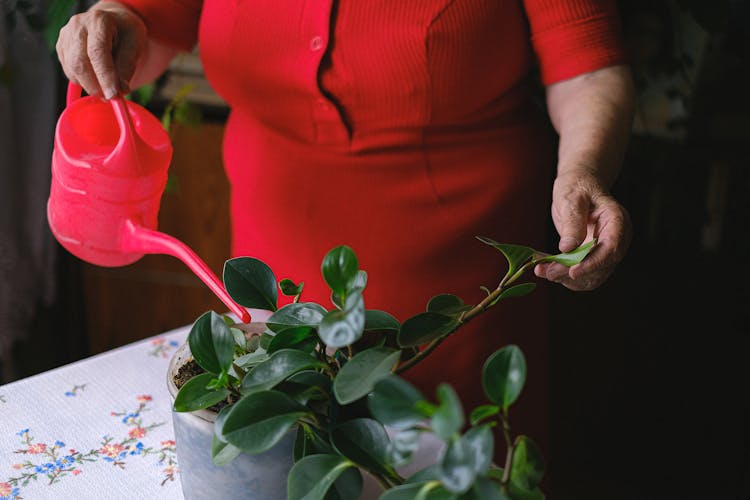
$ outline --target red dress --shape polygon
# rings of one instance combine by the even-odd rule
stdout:
[[[153,38],[189,50],[197,40],[205,72],[213,88],[232,106],[223,144],[225,165],[232,191],[233,254],[255,256],[267,262],[279,277],[305,282],[303,299],[329,305],[329,294],[320,274],[323,254],[340,243],[353,247],[370,278],[364,297],[367,308],[388,310],[401,320],[422,311],[431,296],[450,291],[472,304],[484,297],[480,285],[495,288],[506,269],[502,255],[473,238],[477,235],[554,252],[555,245],[546,241],[554,166],[554,135],[544,114],[531,98],[530,73],[538,60],[542,80],[547,84],[622,61],[614,1],[508,0],[230,0],[203,2],[199,0],[124,0],[143,16]],[[517,342],[527,354],[529,382],[512,416],[514,431],[527,431],[538,441],[546,443],[548,361],[544,285],[530,297],[500,304],[461,330],[407,376],[433,398],[436,383],[451,382],[468,410],[485,402],[479,381],[483,362],[497,347]]]

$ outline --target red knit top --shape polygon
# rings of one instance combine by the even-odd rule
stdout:
[[[225,168],[232,187],[233,254],[255,256],[267,262],[280,277],[306,282],[302,299],[330,304],[319,266],[326,251],[342,243],[353,247],[370,278],[364,297],[367,308],[388,310],[402,320],[421,311],[431,296],[449,291],[474,304],[484,297],[479,285],[495,288],[507,267],[501,255],[473,238],[477,235],[545,250],[554,166],[554,137],[547,118],[531,98],[529,76],[537,63],[546,85],[623,61],[614,1],[606,0],[284,0],[204,2],[197,0],[121,0],[141,13],[153,38],[182,49],[191,49],[197,40],[207,79],[232,108],[224,139]],[[515,341],[527,352],[530,379],[525,390],[530,415],[545,415],[546,339],[542,289],[535,296],[501,304],[469,324],[408,375],[432,396],[434,383],[452,382],[469,408],[483,402],[479,374],[485,358],[499,346]]]

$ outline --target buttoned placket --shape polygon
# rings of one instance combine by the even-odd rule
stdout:
[[[320,87],[319,73],[321,69],[321,63],[330,43],[329,36],[332,30],[331,23],[333,0],[306,0],[303,12],[303,21],[301,25],[303,39],[307,40],[306,57],[310,59],[304,64],[308,71],[308,79],[311,91],[310,112],[315,133],[314,140],[319,144],[333,145],[340,144],[347,144],[350,138],[348,129],[335,102],[328,98]]]

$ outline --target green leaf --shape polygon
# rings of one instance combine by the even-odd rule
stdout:
[[[543,456],[536,444],[528,436],[519,436],[515,441],[512,462],[510,472],[510,479],[513,484],[522,490],[528,491],[532,491],[538,487],[543,477],[545,469]]]
[[[398,430],[409,428],[421,422],[426,417],[417,408],[416,404],[424,399],[423,395],[411,384],[405,380],[395,375],[390,375],[378,381],[375,385],[373,391],[368,398],[368,406],[372,415],[383,424]]]
[[[418,471],[411,476],[410,476],[405,480],[404,484],[413,483],[417,483],[431,481],[439,481],[440,475],[439,464],[435,463],[428,466]]]
[[[150,83],[141,86],[131,92],[134,101],[144,107],[148,106],[153,96],[156,87],[154,83]]]
[[[325,364],[321,361],[306,353],[293,349],[282,349],[272,354],[269,359],[260,363],[250,370],[242,381],[240,391],[243,394],[249,394],[255,392],[269,390],[295,373],[305,370],[317,368],[324,368]]]
[[[212,438],[212,445],[211,450],[213,463],[218,466],[222,466],[227,464],[234,460],[241,452],[240,449],[228,443],[222,442],[215,434]]]
[[[494,437],[490,427],[486,425],[475,427],[468,430],[460,439],[465,441],[474,456],[473,461],[476,475],[484,475],[488,470],[492,462],[494,450]]]
[[[318,454],[304,457],[293,466],[289,473],[287,481],[287,500],[323,500],[326,494],[340,476],[355,465],[345,458],[337,455]],[[355,492],[350,498],[358,498],[361,493],[361,476],[359,491]]]
[[[482,421],[499,413],[500,407],[496,405],[483,405],[474,409],[471,413],[470,417],[470,421],[471,425],[477,425]]]
[[[461,496],[459,500],[512,500],[510,497],[503,493],[498,483],[486,478],[477,477],[471,489]]]
[[[482,375],[482,383],[485,393],[490,400],[506,410],[519,396],[523,388],[526,377],[526,363],[521,349],[515,345],[509,345],[500,349],[491,355],[484,364]]]
[[[465,423],[462,405],[458,397],[453,388],[446,384],[440,384],[437,389],[437,393],[439,404],[431,420],[431,426],[436,435],[445,441],[449,440],[453,434],[459,431]]]
[[[268,346],[267,351],[268,353],[272,353],[281,349],[290,348],[298,348],[306,340],[312,338],[317,342],[317,336],[314,328],[306,326],[300,327],[293,327],[281,330],[272,338]]]
[[[321,271],[326,282],[335,294],[345,295],[354,281],[359,270],[359,266],[357,258],[353,250],[347,246],[343,245],[332,249],[327,253],[322,262]]]
[[[393,331],[397,332],[400,328],[400,324],[396,318],[386,312],[378,310],[365,310],[365,322],[364,331]]]
[[[508,262],[509,266],[508,275],[513,275],[521,267],[532,258],[535,253],[533,249],[529,247],[516,245],[499,243],[489,238],[481,236],[476,237],[482,242],[495,248],[503,254]]]
[[[262,391],[247,395],[231,406],[220,432],[227,441],[248,454],[257,454],[266,451],[275,445],[297,421],[301,417],[308,414],[309,410],[282,393],[275,391]]]
[[[290,327],[299,327],[303,326],[316,327],[318,326],[326,313],[326,310],[318,304],[301,302],[289,304],[284,306],[274,313],[266,320],[266,324],[272,331],[277,332]]]
[[[400,467],[409,463],[414,453],[418,450],[420,431],[416,430],[408,429],[394,433],[387,448],[387,458],[388,464],[394,467]]]
[[[382,347],[375,347],[358,353],[348,362],[344,365],[334,379],[333,388],[334,395],[340,404],[349,404],[365,396],[371,392],[378,381],[390,374],[397,364],[400,356],[400,351]]]
[[[387,465],[387,450],[389,439],[384,426],[375,420],[366,418],[361,418],[346,421],[331,430],[331,442],[336,451],[358,465],[379,474],[391,475],[395,472]]]
[[[210,310],[197,319],[188,336],[188,342],[192,356],[201,367],[208,372],[218,374],[224,371],[228,371],[232,364],[234,349],[234,337],[221,316]]]
[[[318,330],[318,335],[326,346],[334,348],[338,348],[353,344],[361,337],[364,330],[365,316],[365,308],[363,299],[360,292],[354,292],[346,298],[345,310],[332,310],[326,314],[321,321]]]
[[[269,266],[260,260],[249,257],[238,257],[225,261],[223,273],[223,279],[228,293],[236,302],[246,307],[273,311],[277,310],[278,293],[275,276]]]
[[[237,346],[244,350],[248,348],[248,342],[243,331],[237,328],[231,328],[230,326],[230,331]]]
[[[570,267],[579,263],[589,254],[596,244],[596,239],[595,239],[583,244],[572,251],[555,255],[546,256],[543,258],[538,260],[538,262],[555,262]]]
[[[446,450],[440,462],[439,466],[440,478],[441,482],[448,491],[459,494],[465,493],[472,485],[476,477],[476,472],[475,455],[468,442],[462,439],[458,439],[449,442]]]
[[[194,103],[188,100],[181,100],[175,104],[174,111],[174,121],[181,124],[192,128],[196,128],[200,126],[202,122],[202,111],[200,107]]]
[[[449,334],[460,324],[454,318],[437,313],[431,312],[425,312],[417,315],[406,320],[402,325],[398,335],[398,341],[400,346],[405,347],[418,346]]]
[[[328,436],[322,431],[303,423],[298,426],[297,433],[295,437],[294,452],[294,458],[295,462],[309,455],[320,454],[334,454],[333,449],[328,441]]]
[[[427,305],[427,312],[432,312],[442,314],[448,316],[452,316],[471,309],[472,306],[465,304],[461,298],[451,294],[441,294],[431,298]]]
[[[49,4],[47,11],[47,22],[44,31],[44,37],[50,50],[54,50],[58,39],[60,30],[69,20],[73,13],[73,8],[75,4],[75,0],[52,0]]]
[[[190,412],[201,409],[210,407],[229,397],[229,391],[226,389],[208,389],[207,386],[214,377],[214,374],[208,373],[202,373],[193,377],[184,384],[178,392],[174,402],[174,410],[178,412]]]
[[[545,496],[539,488],[535,488],[534,490],[525,490],[516,485],[512,482],[509,482],[508,487],[508,497],[512,500],[545,500]]]
[[[232,409],[232,405],[226,405],[219,411],[214,422],[213,429],[214,433],[214,437],[218,439],[221,443],[228,444],[223,434],[223,427],[226,417],[231,409]]]
[[[454,494],[446,491],[438,481],[426,481],[428,482],[412,483],[405,484],[388,489],[379,498],[379,500],[453,500],[459,498]]]
[[[296,296],[301,294],[303,290],[304,286],[304,281],[297,285],[290,279],[282,279],[279,283],[279,287],[284,295],[289,296]]]
[[[508,298],[512,298],[521,297],[525,296],[531,293],[536,287],[536,283],[524,283],[522,284],[515,285],[503,291],[490,305],[494,305],[501,300]]]

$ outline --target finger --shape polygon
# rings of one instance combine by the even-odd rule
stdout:
[[[114,32],[114,23],[106,12],[96,11],[92,13],[86,45],[88,57],[105,99],[110,99],[116,96],[119,90],[119,78],[116,71],[112,54],[112,40]]]
[[[67,51],[65,73],[69,80],[82,86],[89,95],[102,96],[102,91],[90,61],[86,50],[87,40],[87,31],[81,28],[76,37],[74,49]]]
[[[121,92],[126,93],[130,92],[130,82],[135,72],[139,56],[143,52],[144,37],[139,35],[138,31],[134,29],[132,30],[119,30],[115,36],[114,49],[114,55],[116,71],[119,77],[119,83]]]
[[[580,263],[570,269],[570,277],[574,279],[593,273],[604,273],[608,275],[625,256],[630,240],[630,226],[627,213],[616,202],[609,203],[599,214],[595,214],[595,221],[593,235],[597,240],[597,244],[589,255]]]
[[[584,240],[586,235],[586,231],[590,208],[590,204],[588,198],[574,192],[570,192],[562,197],[562,203],[554,203],[555,209],[553,216],[553,221],[560,237],[559,248],[560,252],[567,252],[572,250],[579,246]]]

